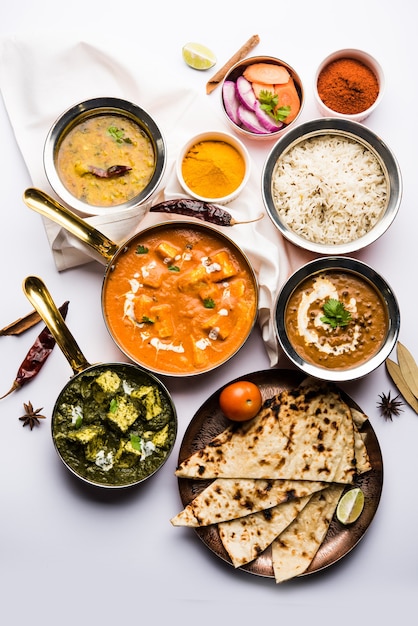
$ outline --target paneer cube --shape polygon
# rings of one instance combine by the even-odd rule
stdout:
[[[161,242],[156,249],[156,253],[161,257],[163,261],[168,262],[172,261],[181,254],[181,250],[170,243],[166,242]]]
[[[145,294],[140,294],[134,301],[134,312],[135,318],[139,323],[149,321],[154,321],[152,317],[151,311],[151,307],[155,304],[153,298]]]
[[[171,311],[171,305],[167,303],[164,303],[159,305],[155,305],[150,308],[150,316],[154,323],[154,327],[156,332],[161,339],[168,338],[172,336],[174,332],[174,328],[172,320]]]
[[[138,410],[133,403],[129,401],[123,396],[113,398],[106,416],[107,419],[114,424],[123,432],[125,432],[132,426],[139,416]]]
[[[202,327],[208,334],[211,339],[218,339],[225,340],[230,334],[232,330],[233,326],[233,322],[228,314],[225,315],[226,310],[222,310],[216,313],[207,320],[204,323]]]
[[[227,251],[220,251],[211,257],[212,264],[216,264],[220,266],[220,270],[212,272],[210,276],[212,280],[216,282],[222,280],[235,276],[238,272],[230,256]]]
[[[163,279],[163,274],[164,268],[160,265],[153,261],[146,265],[143,265],[140,269],[140,283],[147,287],[151,287],[157,289],[161,286]]]

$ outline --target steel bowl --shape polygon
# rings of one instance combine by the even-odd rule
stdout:
[[[302,124],[290,130],[276,142],[267,157],[262,172],[262,194],[264,205],[273,224],[282,234],[288,240],[299,247],[323,255],[334,255],[347,254],[364,248],[374,242],[385,233],[396,217],[400,206],[402,195],[402,180],[400,168],[393,153],[380,137],[368,128],[357,122],[347,120],[328,118],[320,118]],[[345,138],[356,142],[371,153],[377,160],[383,173],[387,188],[384,206],[378,220],[371,229],[360,236],[340,243],[325,243],[311,240],[292,229],[279,212],[287,209],[286,204],[274,197],[273,183],[279,161],[295,146],[309,139],[328,135]],[[329,153],[329,159],[334,158]]]
[[[337,382],[344,382],[360,378],[370,373],[382,364],[389,355],[396,344],[400,328],[400,312],[396,296],[387,281],[368,265],[350,257],[332,256],[328,257],[321,257],[310,262],[300,268],[291,275],[283,286],[277,298],[274,309],[274,327],[279,344],[290,361],[306,374],[320,379]],[[338,271],[358,277],[373,287],[379,296],[386,316],[387,328],[386,335],[378,349],[367,361],[346,369],[332,369],[308,362],[297,350],[291,342],[286,324],[286,315],[289,299],[295,291],[306,279],[328,271]]]
[[[226,75],[223,81],[221,91],[221,105],[225,116],[232,129],[244,137],[252,139],[264,141],[269,140],[276,140],[287,132],[297,124],[304,105],[305,98],[304,95],[304,89],[301,78],[294,68],[284,61],[278,58],[270,56],[253,56],[240,61],[233,66]],[[300,106],[298,114],[293,121],[288,124],[284,124],[282,128],[276,131],[261,133],[252,132],[243,127],[243,125],[234,121],[228,113],[225,105],[225,101],[223,96],[225,84],[229,81],[236,82],[248,66],[256,63],[267,63],[284,67],[289,73],[294,82],[300,101]]]
[[[94,215],[121,214],[136,208],[139,215],[144,214],[148,207],[146,202],[157,189],[162,179],[167,164],[167,152],[166,143],[161,131],[154,119],[143,109],[137,105],[119,98],[103,97],[83,101],[73,106],[60,115],[50,128],[44,145],[43,158],[45,173],[52,188],[62,201],[83,216]],[[75,196],[61,180],[57,167],[57,158],[63,141],[70,131],[83,122],[91,118],[106,115],[115,115],[123,119],[127,119],[135,123],[150,140],[154,154],[154,169],[149,181],[143,189],[133,197],[108,206],[100,206],[89,203],[81,198]]]

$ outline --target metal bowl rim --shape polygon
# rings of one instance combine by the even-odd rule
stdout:
[[[123,213],[145,203],[157,188],[164,174],[167,163],[167,148],[166,141],[158,125],[149,113],[140,106],[121,98],[107,97],[99,97],[83,101],[70,107],[57,118],[50,128],[44,143],[43,154],[44,169],[49,183],[58,196],[71,207],[85,215],[102,215],[111,213]],[[137,123],[147,134],[153,145],[155,156],[155,170],[147,186],[137,196],[126,202],[116,205],[103,207],[88,204],[72,195],[63,184],[58,174],[55,163],[55,159],[60,140],[78,123],[87,117],[91,117],[108,113],[127,117]]]
[[[276,337],[283,350],[292,363],[307,374],[323,380],[338,382],[346,382],[360,378],[370,373],[381,365],[395,347],[400,328],[400,311],[396,295],[385,278],[369,265],[352,257],[329,256],[312,260],[295,271],[286,281],[279,292],[273,308],[273,321]],[[377,353],[365,363],[347,370],[335,370],[323,368],[304,361],[293,348],[287,336],[284,319],[287,303],[290,296],[300,283],[310,276],[325,271],[339,269],[356,274],[371,283],[378,292],[386,306],[388,321],[388,331],[386,339]]]
[[[261,176],[262,184],[262,199],[267,212],[272,222],[285,238],[300,248],[316,253],[328,255],[335,255],[352,253],[364,248],[374,242],[384,234],[393,222],[400,208],[403,188],[401,171],[395,155],[383,140],[371,130],[359,122],[336,118],[318,118],[301,124],[289,130],[286,134],[279,138],[270,151],[264,163]],[[309,241],[293,231],[281,220],[275,207],[272,195],[272,176],[277,162],[281,155],[298,143],[313,137],[327,134],[335,134],[344,136],[357,141],[367,148],[377,157],[385,175],[389,191],[388,203],[383,216],[369,232],[355,240],[340,244],[323,244]]]

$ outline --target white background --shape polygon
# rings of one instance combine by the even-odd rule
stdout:
[[[278,586],[272,581],[236,571],[213,556],[190,530],[173,528],[169,521],[181,508],[174,471],[182,435],[198,407],[215,389],[239,375],[270,367],[257,328],[238,356],[215,372],[192,380],[166,380],[180,415],[177,446],[163,470],[140,488],[119,493],[89,489],[72,478],[61,465],[52,447],[49,419],[54,401],[70,374],[68,363],[56,349],[38,378],[27,387],[0,402],[0,618],[3,625],[134,624],[155,621],[162,624],[266,623],[361,624],[415,623],[418,574],[417,442],[418,418],[408,407],[392,422],[383,420],[376,409],[379,393],[395,392],[383,366],[363,380],[344,386],[368,415],[381,445],[384,465],[384,488],[377,514],[365,537],[350,555],[325,571]],[[416,289],[418,219],[416,214],[417,140],[416,121],[418,44],[411,0],[354,0],[342,3],[335,0],[282,2],[167,1],[147,3],[73,0],[65,4],[50,0],[14,1],[3,7],[0,34],[5,36],[38,29],[46,33],[73,30],[76,38],[99,32],[108,36],[113,45],[118,38],[138,41],[138,58],[131,61],[144,63],[148,55],[165,61],[167,74],[203,93],[209,74],[192,71],[181,59],[181,47],[188,41],[200,41],[216,51],[219,68],[252,34],[260,34],[261,42],[254,53],[278,56],[295,67],[305,83],[306,101],[301,122],[318,116],[311,92],[316,66],[333,50],[352,47],[367,50],[379,60],[386,75],[386,93],[380,108],[365,122],[393,149],[402,170],[404,190],[400,213],[389,231],[371,247],[355,256],[369,263],[385,277],[397,294],[402,316],[400,339],[418,359]],[[2,244],[0,328],[31,309],[20,287],[26,274],[38,274],[44,279],[59,304],[69,298],[71,328],[87,357],[101,362],[122,359],[105,330],[99,301],[104,268],[95,263],[58,274],[51,255],[41,219],[22,204],[22,193],[31,182],[5,109],[0,101],[0,174],[2,194],[0,213]],[[0,337],[0,389],[7,390],[25,353],[39,331],[39,326],[20,337]],[[48,422],[31,431],[17,420],[28,400],[43,410]],[[219,92],[209,97],[214,108],[219,108]],[[265,154],[259,146],[252,153],[261,162]]]

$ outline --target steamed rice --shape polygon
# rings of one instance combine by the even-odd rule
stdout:
[[[388,191],[384,173],[376,156],[368,149],[356,141],[346,137],[335,135],[322,135],[309,138],[296,144],[280,157],[273,172],[272,193],[275,207],[281,219],[289,228],[300,236],[312,242],[327,244],[341,244],[350,242],[363,236],[372,229],[379,220],[386,207]]]

